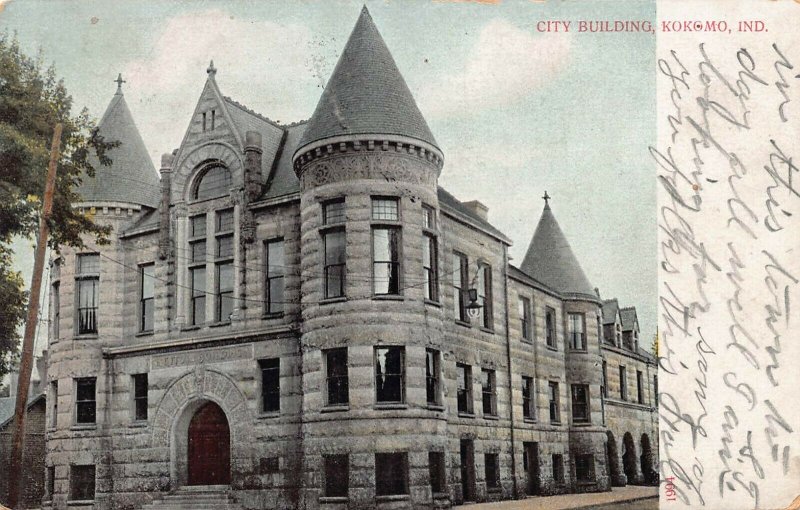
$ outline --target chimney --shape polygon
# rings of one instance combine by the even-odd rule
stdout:
[[[170,249],[170,218],[169,214],[171,179],[172,167],[174,160],[174,153],[166,153],[162,155],[160,172],[161,176],[160,182],[161,186],[161,202],[159,208],[159,258],[163,260],[168,257]]]
[[[48,351],[44,350],[41,356],[37,357],[35,361],[37,371],[39,379],[37,388],[35,388],[35,393],[44,392],[46,387],[47,381],[47,352]]]
[[[245,193],[248,202],[256,200],[259,198],[263,191],[264,182],[262,172],[262,134],[256,131],[247,131],[245,135],[245,160],[244,167]]]
[[[485,221],[488,221],[488,207],[476,200],[474,200],[469,202],[465,202],[464,205],[471,211]]]

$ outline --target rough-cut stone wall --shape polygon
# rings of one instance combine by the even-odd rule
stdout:
[[[45,493],[45,419],[46,401],[43,397],[28,407],[25,425],[25,446],[23,454],[22,493],[20,508],[39,508]],[[11,456],[13,440],[13,420],[0,430],[0,459],[5,463]],[[5,473],[0,478],[0,502],[7,502],[9,478]]]

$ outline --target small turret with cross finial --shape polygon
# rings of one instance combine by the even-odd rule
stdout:
[[[551,198],[548,194],[546,190],[544,194],[541,198],[545,201],[545,206],[546,208],[549,207],[549,201]]]
[[[113,81],[117,83],[117,89],[116,94],[122,94],[122,84],[127,82],[126,81],[122,79],[121,73],[119,73],[117,79]]]

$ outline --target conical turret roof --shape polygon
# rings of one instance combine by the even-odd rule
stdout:
[[[339,136],[365,134],[381,134],[402,136],[417,139],[438,148],[434,138],[392,56],[365,6],[328,82],[300,143],[300,148],[321,140]]]
[[[567,239],[555,218],[547,202],[520,269],[533,278],[540,281],[554,290],[568,297],[588,298],[594,301],[599,299],[574,254]]]
[[[106,152],[113,163],[109,166],[104,166],[92,155],[91,162],[95,170],[95,176],[82,175],[82,184],[75,190],[81,197],[81,202],[119,202],[135,204],[152,208],[157,208],[160,200],[159,181],[158,175],[124,98],[119,86],[98,126],[99,134],[108,142],[119,141],[120,145]]]

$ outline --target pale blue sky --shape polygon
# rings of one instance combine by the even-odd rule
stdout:
[[[553,198],[550,205],[592,284],[599,287],[604,298],[619,297],[621,306],[637,305],[645,345],[655,332],[657,279],[654,169],[646,150],[655,140],[655,36],[651,34],[574,34],[577,20],[655,20],[655,4],[651,1],[614,2],[507,1],[498,5],[418,1],[367,1],[367,5],[446,157],[440,183],[461,200],[478,199],[489,207],[489,220],[513,239],[512,262],[520,264],[542,210],[545,189]],[[157,168],[160,155],[178,146],[206,77],[207,60],[213,58],[218,69],[217,80],[224,94],[271,118],[285,122],[308,119],[364,2],[339,1],[253,2],[82,1],[78,2],[11,0],[0,13],[0,30],[16,31],[22,47],[31,54],[41,48],[45,61],[54,62],[78,108],[85,106],[99,119],[117,86],[111,81],[122,71],[126,98]],[[540,34],[535,23],[544,20],[569,20],[574,23],[570,34]]]

